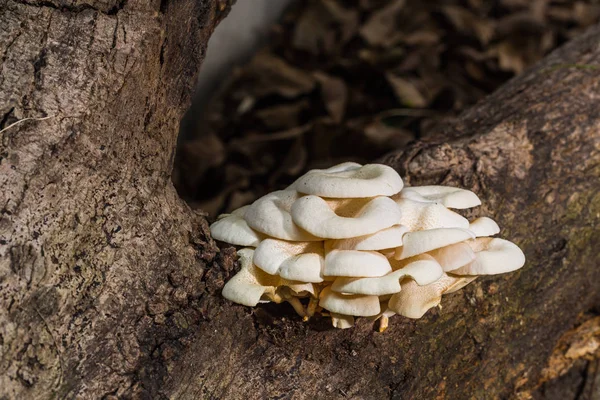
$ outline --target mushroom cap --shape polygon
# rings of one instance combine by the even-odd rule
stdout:
[[[510,241],[498,238],[478,238],[469,242],[475,251],[475,260],[468,264],[451,272],[454,274],[461,275],[487,275],[504,273],[513,271],[522,267],[525,262],[525,255],[519,247]]]
[[[251,229],[243,218],[243,216],[248,206],[244,206],[239,209],[234,211],[230,214],[223,214],[218,217],[217,221],[210,225],[211,236],[215,239],[235,245],[256,247],[260,243],[261,237],[259,233]]]
[[[402,282],[402,290],[391,297],[388,303],[388,308],[392,311],[403,316],[416,319],[420,318],[430,309],[438,305],[441,301],[442,295],[456,290],[473,281],[476,277],[471,277],[467,278],[450,276],[444,273],[441,278],[431,284],[423,286],[419,286],[415,281],[409,280]]]
[[[322,276],[322,270],[324,263],[324,253],[323,242],[291,242],[277,239],[267,238],[260,243],[255,251],[253,260],[255,265],[271,275],[279,275],[286,279],[305,282],[318,283],[323,281]]]
[[[332,250],[327,252],[325,259],[325,264],[323,272],[324,276],[361,277],[375,277],[382,276],[388,273],[392,270],[390,263],[386,257],[379,253],[371,251],[343,250]]]
[[[340,277],[335,280],[330,289],[339,293],[352,294],[375,295],[379,296],[397,293],[401,290],[400,280],[409,276],[419,285],[427,285],[433,283],[443,275],[442,267],[430,256],[425,255],[415,259],[402,268],[389,273],[382,277],[360,278],[350,278]]]
[[[433,250],[428,253],[439,263],[445,272],[452,271],[468,264],[475,260],[476,256],[470,245],[465,242],[461,242]]]
[[[300,196],[295,190],[281,190],[266,195],[258,199],[251,205],[247,209],[244,217],[249,227],[268,235],[279,239],[297,241],[316,241],[323,240],[314,236],[297,226],[293,221],[290,212],[293,204]]]
[[[435,202],[449,208],[460,209],[464,209],[479,206],[481,201],[476,194],[468,190],[458,188],[454,187],[429,185],[431,186],[425,186],[405,187],[400,194],[400,197],[423,202]]]
[[[376,317],[379,318],[382,316],[388,317],[388,318],[396,315],[396,313],[388,308],[387,307],[387,300],[384,305],[386,307],[385,311],[383,311]],[[382,308],[383,310],[383,307]]]
[[[402,237],[408,230],[407,226],[399,225],[395,225],[388,228],[383,229],[373,234],[360,236],[352,238],[344,239],[332,240],[329,245],[332,249],[353,250],[384,250],[398,247],[402,245]]]
[[[403,186],[402,180],[398,173],[391,167],[380,164],[369,164],[362,166],[355,163],[344,163],[327,169],[316,169],[309,171],[304,175],[296,180],[290,187],[300,192],[323,197],[342,198],[361,198],[379,196],[390,196],[399,192]]]
[[[373,316],[380,313],[380,304],[378,296],[360,295],[345,295],[338,293],[332,291],[330,287],[325,287],[321,293],[320,298],[319,305],[325,309],[333,313],[355,316]]]
[[[421,318],[429,309],[438,305],[441,301],[441,293],[437,288],[435,283],[425,286],[419,286],[413,281],[407,280],[402,286],[403,290],[393,295],[388,302],[388,308],[392,311],[403,316],[416,319]]]
[[[223,297],[236,303],[248,306],[256,306],[264,295],[274,297],[276,288],[280,280],[279,277],[270,275],[255,267],[252,262],[254,251],[250,249],[243,249],[238,251],[241,267],[240,271],[227,282],[223,288],[222,293]]]
[[[474,238],[474,234],[468,230],[457,228],[440,228],[406,233],[403,237],[403,247],[397,248],[395,258],[398,259],[403,259],[427,252],[456,243]]]
[[[486,217],[481,217],[472,221],[469,225],[468,229],[475,233],[476,237],[480,237],[491,236],[498,234],[500,232],[500,228],[496,222],[490,218]]]
[[[387,197],[378,197],[371,200],[358,211],[354,217],[344,217],[337,215],[324,199],[310,194],[299,199],[291,207],[291,214],[294,222],[301,228],[315,236],[332,239],[342,239],[372,234],[398,223],[400,219],[400,210],[394,201]]]
[[[279,274],[283,278],[296,281],[314,283],[318,283],[323,282],[324,259],[322,255],[314,253],[308,253],[295,256],[283,262]]]
[[[225,284],[222,291],[222,295],[227,299],[236,303],[248,306],[255,306],[260,302],[264,302],[273,301],[278,303],[285,300],[279,292],[278,288],[285,287],[295,294],[301,296],[309,294],[315,296],[317,292],[313,284],[309,283],[297,282],[290,281],[277,276],[271,275],[256,267],[253,263],[254,250],[246,248],[238,251],[241,267],[240,271]]]
[[[465,229],[469,228],[469,221],[460,215],[450,210],[441,204],[429,202],[422,202],[395,196],[393,196],[401,211],[401,216],[400,223],[408,227],[410,231],[424,230],[442,228],[461,228]]]
[[[452,274],[454,273],[451,273],[447,275],[452,278],[456,278],[457,280],[447,287],[443,294],[450,294],[456,292],[469,284],[478,278],[478,276],[457,276]]]
[[[311,283],[305,282],[300,282],[287,280],[282,278],[278,289],[287,289],[289,293],[296,297],[304,297],[308,296],[317,297],[319,291],[315,285]],[[281,301],[272,300],[278,302],[282,302]]]
[[[231,214],[234,215],[244,218],[246,212],[250,206],[251,205],[246,205],[232,211]]]
[[[345,315],[332,312],[330,313],[332,321],[332,324],[335,328],[344,329],[350,328],[354,326],[354,317],[350,315]]]

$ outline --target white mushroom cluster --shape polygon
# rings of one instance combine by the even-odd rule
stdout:
[[[348,162],[327,169],[310,171],[284,190],[273,192],[229,214],[222,215],[210,226],[214,239],[244,247],[238,251],[242,268],[223,288],[223,297],[240,304],[254,306],[262,302],[289,302],[305,321],[317,312],[331,316],[334,327],[345,328],[353,326],[355,316],[381,318],[380,330],[385,330],[389,316],[397,314],[411,318],[420,318],[429,309],[439,305],[442,295],[458,290],[482,275],[505,273],[523,267],[525,260],[523,252],[510,241],[490,237],[499,233],[499,227],[491,218],[483,217],[470,221],[450,209],[464,209],[481,205],[480,200],[473,192],[457,188],[440,186],[403,187],[402,179],[394,169],[380,164],[363,165]]]

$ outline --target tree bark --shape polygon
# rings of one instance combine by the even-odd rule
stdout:
[[[18,1],[10,0],[0,3],[0,117],[2,133],[0,157],[0,398],[95,398],[159,393],[169,375],[170,361],[178,358],[183,349],[182,338],[194,331],[201,316],[197,303],[204,292],[201,279],[204,271],[215,260],[216,248],[207,236],[206,219],[190,210],[178,197],[169,180],[179,123],[189,101],[210,33],[230,7],[229,0],[140,1],[136,0]]]
[[[530,398],[544,378],[542,371],[563,333],[574,327],[580,313],[599,310],[600,130],[600,26],[590,30],[470,110],[440,138],[415,144],[382,160],[397,169],[409,185],[439,183],[471,188],[483,199],[483,206],[469,216],[488,215],[500,222],[503,236],[521,245],[528,259],[525,268],[513,274],[483,278],[443,300],[443,309],[432,310],[419,321],[394,316],[386,333],[375,333],[369,320],[361,319],[354,329],[334,330],[325,318],[302,323],[285,304],[254,309],[231,304],[220,297],[219,290],[235,269],[235,249],[216,247],[203,214],[191,211],[177,196],[169,179],[179,121],[186,107],[209,34],[230,5],[227,1],[123,2],[9,2],[2,4],[0,19],[0,120],[3,128],[0,157],[0,396],[7,398],[106,398],[129,397],[192,399],[415,398]]]

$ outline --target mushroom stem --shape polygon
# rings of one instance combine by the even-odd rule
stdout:
[[[315,313],[318,306],[319,299],[316,297],[311,297],[308,304],[306,312],[307,316],[306,315],[305,320],[307,320],[312,317]]]
[[[303,305],[297,297],[290,296],[286,296],[285,299],[288,303],[290,303],[299,316],[303,317],[303,319],[306,318],[306,312]]]
[[[389,317],[387,316],[388,315],[382,314],[380,318],[380,322],[378,331],[381,333],[385,332],[387,330],[389,323]]]

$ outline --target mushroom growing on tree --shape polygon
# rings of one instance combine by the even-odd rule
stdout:
[[[497,223],[486,216],[470,221],[451,209],[466,209],[482,204],[475,193],[459,188],[439,186],[404,187],[402,179],[394,169],[380,164],[362,165],[348,162],[326,169],[310,170],[286,189],[268,194],[249,205],[222,216],[210,228],[215,239],[243,247],[238,251],[242,268],[224,287],[223,296],[232,301],[254,307],[260,302],[289,302],[300,316],[306,320],[314,315],[319,306],[323,315],[330,315],[334,328],[348,328],[354,325],[354,317],[381,318],[380,331],[387,329],[389,317],[397,314],[411,318],[418,318],[440,303],[442,295],[458,290],[476,279],[478,275],[489,275],[513,271],[524,266],[525,258],[518,246],[506,240],[489,237],[500,232]]]
[[[528,257],[528,267],[504,281],[490,285],[483,301],[464,319],[436,319],[397,327],[399,335],[357,335],[308,329],[304,335],[279,335],[214,296],[231,266],[231,248],[217,252],[202,214],[190,210],[176,194],[169,180],[181,114],[187,109],[194,80],[210,33],[232,1],[128,2],[8,2],[0,16],[4,52],[0,95],[4,108],[0,198],[4,208],[0,236],[0,268],[3,280],[0,318],[3,346],[0,398],[200,397],[260,399],[288,393],[317,397],[338,389],[355,398],[405,398],[535,397],[566,382],[563,376],[538,381],[556,344],[571,335],[582,314],[593,317],[598,301],[600,201],[598,183],[600,122],[597,66],[600,61],[600,26],[592,27],[456,119],[452,117],[438,137],[412,143],[384,157],[385,163],[410,176],[412,186],[444,181],[456,186],[469,185],[493,210],[506,238],[516,239]],[[573,393],[591,392],[595,364],[576,359],[570,373]],[[347,357],[322,357],[352,337],[374,351],[357,351],[350,369]],[[457,312],[469,309],[470,301],[457,297],[452,302]],[[448,374],[444,365],[452,365],[462,373]],[[427,347],[413,337],[428,334]],[[342,325],[354,319],[332,315]],[[585,390],[580,383],[587,365]],[[509,296],[511,305],[496,300]]]

